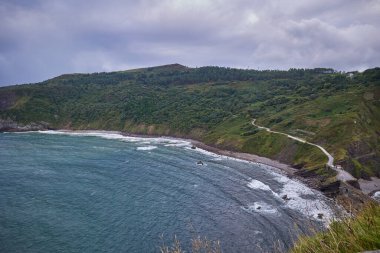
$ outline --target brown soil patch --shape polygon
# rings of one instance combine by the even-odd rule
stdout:
[[[373,100],[374,98],[374,93],[370,92],[366,92],[366,94],[365,92],[363,96],[364,98],[364,99],[368,101],[369,100]]]
[[[328,125],[329,123],[330,125],[331,119],[329,118],[325,118],[323,119],[315,120],[309,119],[305,119],[305,124],[308,126],[313,126],[324,127]]]

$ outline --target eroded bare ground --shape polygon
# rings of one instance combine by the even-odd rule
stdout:
[[[380,178],[372,177],[371,176],[371,180],[367,180],[361,179],[358,180],[360,185],[361,190],[365,193],[368,194],[375,193],[373,192],[380,191]]]

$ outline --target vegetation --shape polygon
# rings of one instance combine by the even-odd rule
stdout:
[[[333,222],[330,226],[327,231],[319,233],[311,237],[301,237],[290,252],[299,253],[309,252],[307,253],[319,252],[334,253],[338,252],[345,253],[354,253],[380,249],[380,206],[377,204],[370,204],[359,214],[354,218],[348,218],[341,221]]]
[[[258,124],[301,137],[326,147],[346,169],[358,177],[380,176],[380,150],[379,146],[380,112],[380,68],[367,70],[362,73],[355,72],[353,76],[330,69],[291,69],[287,71],[267,71],[248,70],[214,67],[188,68],[177,64],[164,66],[108,73],[78,74],[63,75],[40,83],[14,86],[0,88],[0,119],[11,120],[23,124],[34,122],[48,122],[51,128],[120,130],[132,133],[166,135],[194,138],[215,146],[227,149],[248,152],[275,159],[306,169],[322,168],[327,159],[319,149],[290,139],[284,136],[257,129],[250,124],[251,118],[256,118]]]
[[[191,252],[194,253],[221,253],[222,251],[219,241],[213,241],[206,238],[200,238],[200,237],[191,240]],[[182,250],[181,244],[179,240],[175,237],[173,242],[171,246],[167,246],[163,241],[163,245],[160,248],[160,252],[163,253],[184,253],[187,251]]]

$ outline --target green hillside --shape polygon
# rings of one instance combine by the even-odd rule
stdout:
[[[247,152],[279,160],[299,168],[314,169],[323,174],[324,163],[328,160],[321,151],[315,147],[297,142],[284,136],[257,129],[250,124],[251,118],[256,118],[258,124],[295,135],[324,146],[331,153],[335,156],[336,160],[357,177],[380,176],[380,68],[367,70],[362,73],[355,72],[350,74],[337,72],[330,69],[291,69],[287,71],[267,71],[246,70],[214,67],[188,68],[178,64],[110,73],[76,74],[67,74],[39,83],[14,86],[0,88],[0,118],[4,122],[15,122],[26,125],[32,123],[47,122],[50,128],[119,130],[131,133],[165,135],[194,138],[211,145],[227,149]],[[3,126],[3,130],[10,130]]]

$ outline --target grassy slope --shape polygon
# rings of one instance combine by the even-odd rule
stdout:
[[[323,145],[358,177],[379,174],[379,136],[380,122],[379,99],[380,95],[378,71],[369,75],[359,74],[353,79],[347,78],[343,73],[323,74],[306,71],[273,71],[261,72],[214,68],[189,69],[179,65],[110,73],[65,75],[37,84],[0,88],[0,118],[4,119],[8,118],[25,124],[32,122],[44,121],[56,128],[121,130],[134,133],[170,135],[195,138],[219,147],[253,153],[307,168],[322,168],[327,158],[317,148],[297,142],[280,135],[259,131],[249,124],[252,117],[257,118],[259,124],[296,135]]]
[[[380,124],[380,108],[378,104],[380,89],[377,87],[372,89],[355,90],[349,90],[332,95],[328,97],[320,97],[314,101],[310,101],[294,107],[288,108],[265,119],[261,123],[265,125],[273,126],[274,129],[287,132],[304,138],[311,142],[323,144],[322,145],[332,153],[338,163],[347,164],[345,160],[354,165],[350,172],[357,177],[379,175],[375,164],[364,160],[362,165],[354,156],[358,157],[373,153],[373,157],[380,155],[378,133],[376,129]],[[359,149],[357,154],[350,154],[350,149],[355,149],[355,146],[362,146],[363,151]],[[283,121],[273,124],[278,118],[284,119]]]
[[[301,253],[306,252],[310,253],[319,252],[334,253],[338,252],[345,253],[353,253],[380,249],[380,205],[369,205],[359,214],[354,218],[346,219],[332,223],[327,231],[315,235],[311,237],[306,236],[300,238],[291,251],[294,253]]]

